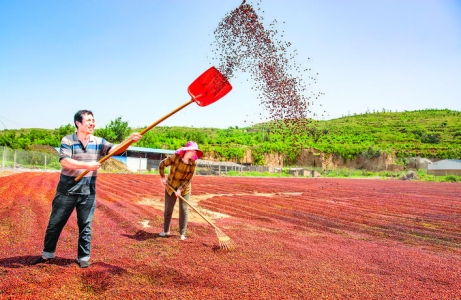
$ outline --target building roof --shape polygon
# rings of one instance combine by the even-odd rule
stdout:
[[[461,163],[461,160],[453,159],[445,159],[435,162],[435,164],[440,163],[448,163],[446,162],[451,163]]]
[[[133,146],[129,146],[127,150],[127,151],[140,152],[150,153],[169,154],[174,154],[175,152],[175,150],[160,149],[156,149],[150,148]]]
[[[461,168],[461,160],[449,159],[445,159],[440,161],[439,161],[432,164],[428,165],[428,170],[460,170]]]

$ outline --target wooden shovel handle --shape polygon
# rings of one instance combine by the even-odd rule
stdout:
[[[147,127],[140,132],[141,135],[144,135],[145,133],[153,128],[163,121],[190,104],[194,102],[194,100],[192,99],[178,107],[169,113],[164,116]]]
[[[187,102],[183,104],[169,113],[164,116],[148,126],[139,133],[143,135],[150,130],[169,117],[184,108],[190,104],[194,102],[193,98]],[[130,139],[128,139],[117,145],[117,146],[113,151],[102,158],[99,161],[101,164],[108,159],[114,155],[121,149],[128,146],[134,142]],[[85,171],[75,178],[75,181],[79,181],[82,178],[88,173],[90,172],[89,170],[85,170]]]
[[[208,223],[217,230],[219,230],[219,228],[215,225],[205,216],[195,207],[183,197],[180,194],[179,198],[182,200],[197,213]],[[171,190],[174,192],[176,191],[168,184],[166,186]]]

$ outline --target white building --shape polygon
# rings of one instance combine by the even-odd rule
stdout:
[[[461,176],[461,160],[447,159],[446,159],[428,165],[428,174],[431,175],[440,175],[438,176],[454,175]]]
[[[149,170],[149,171],[153,168],[158,168],[159,162],[168,156],[175,153],[175,150],[157,149],[148,148],[142,147],[130,146],[123,154],[118,156],[114,156],[114,158],[126,164],[129,170],[135,172],[139,172]]]

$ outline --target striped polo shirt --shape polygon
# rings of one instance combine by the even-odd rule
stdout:
[[[91,135],[85,148],[78,138],[76,133],[62,137],[60,148],[60,160],[68,158],[84,162],[91,162],[98,161],[110,151],[112,144],[104,139]],[[78,175],[85,171],[84,169],[73,170],[63,167],[61,171],[60,180],[57,187],[57,191],[62,193],[87,195],[96,193],[96,181],[97,171],[91,171],[77,182],[75,179]]]

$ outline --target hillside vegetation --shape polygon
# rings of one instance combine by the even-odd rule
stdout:
[[[289,129],[269,123],[259,124],[249,127],[230,127],[226,129],[158,126],[147,133],[135,146],[165,149],[177,149],[190,140],[196,140],[204,151],[212,152],[223,160],[239,161],[243,158],[246,150],[251,150],[256,164],[264,164],[263,154],[277,152],[286,156],[287,164],[295,162],[301,149],[312,148],[328,154],[335,154],[347,159],[352,159],[359,155],[371,158],[379,155],[384,152],[402,158],[419,156],[429,158],[461,158],[461,111],[428,109],[426,110],[398,112],[383,111],[350,116],[324,121],[308,120],[302,129],[295,134]],[[6,146],[16,149],[29,149],[34,145],[49,145],[57,148],[63,135],[74,131],[74,126],[69,124],[54,130],[36,129],[6,130],[0,131],[0,146]],[[113,142],[120,142],[132,131],[139,131],[144,128],[130,128],[119,117],[104,128],[97,129],[95,134],[104,137]]]

